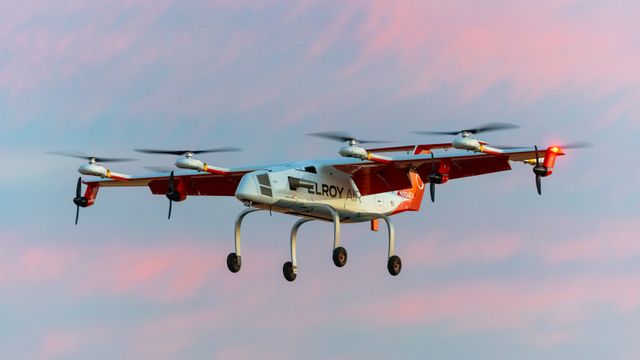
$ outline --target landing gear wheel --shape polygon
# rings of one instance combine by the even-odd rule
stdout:
[[[334,249],[333,254],[333,260],[334,264],[338,267],[342,267],[346,265],[347,259],[347,252],[345,248],[341,247],[338,247]]]
[[[237,253],[230,253],[227,258],[227,265],[229,270],[233,273],[237,273],[241,268],[241,261],[240,257],[235,254]]]
[[[296,279],[297,275],[294,271],[292,262],[288,262],[284,263],[283,268],[283,272],[284,276],[287,281],[292,282]]]
[[[388,262],[387,267],[389,272],[392,276],[396,276],[401,272],[402,266],[401,258],[395,255],[388,259]]]

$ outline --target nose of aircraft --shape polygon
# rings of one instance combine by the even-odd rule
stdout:
[[[243,176],[237,188],[235,193],[235,197],[239,200],[244,202],[247,201],[255,202],[259,202],[260,193],[256,178],[252,175],[248,174]]]
[[[237,199],[243,202],[249,202],[257,204],[263,204],[270,205],[274,204],[277,200],[274,196],[271,186],[268,173],[260,173],[256,172],[254,173],[249,173],[243,176],[236,190],[235,195]]]

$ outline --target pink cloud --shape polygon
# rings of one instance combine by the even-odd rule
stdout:
[[[553,264],[579,262],[594,264],[610,263],[612,262],[619,263],[640,258],[640,244],[637,240],[636,231],[637,227],[634,220],[619,219],[600,224],[594,224],[590,226],[576,229],[573,236],[556,242],[543,244],[540,248],[540,253],[544,260]]]
[[[636,84],[638,80],[637,71],[631,75],[630,71],[640,60],[640,51],[633,36],[640,28],[636,20],[640,10],[637,6],[582,6],[577,1],[545,1],[534,6],[521,2],[512,2],[493,7],[465,2],[418,2],[408,1],[386,2],[368,2],[367,20],[360,33],[360,38],[364,48],[360,58],[352,71],[383,58],[397,59],[397,66],[413,69],[411,76],[414,85],[407,86],[401,96],[409,96],[449,85],[460,85],[466,98],[472,98],[503,82],[508,82],[514,97],[526,101],[535,100],[543,95],[562,90],[567,90],[599,96]]]
[[[586,278],[579,278],[566,276],[550,279],[477,281],[449,282],[451,284],[425,290],[408,291],[393,298],[373,299],[367,304],[360,304],[349,310],[359,314],[363,321],[383,326],[418,325],[423,326],[438,325],[444,333],[458,334],[472,332],[518,330],[520,334],[531,335],[530,341],[535,344],[548,345],[571,338],[585,321],[591,317],[591,310],[594,305],[606,304],[613,307],[621,313],[632,313],[640,308],[640,295],[636,285],[640,279],[636,275],[619,274],[615,276],[593,276]],[[542,336],[536,329],[540,322],[557,334],[551,337]],[[396,309],[387,316],[381,313],[380,309]]]
[[[101,254],[88,255],[94,257],[92,264],[85,264],[85,270],[83,275],[78,277],[72,287],[77,295],[93,295],[102,293],[113,296],[141,296],[153,301],[166,302],[179,302],[202,294],[203,290],[213,283],[213,279],[226,268],[224,261],[227,252],[215,246],[183,242],[181,244],[147,247],[142,246],[138,247],[119,244],[93,250]]]
[[[348,32],[347,28],[350,22],[357,13],[356,8],[348,3],[345,3],[338,16],[330,22],[325,29],[321,29],[319,34],[309,46],[304,56],[308,60],[316,60],[334,43],[341,37],[345,36]]]
[[[0,71],[0,86],[11,91],[12,95],[17,95],[56,79],[64,79],[95,66],[111,61],[117,56],[131,49],[157,17],[169,6],[169,1],[139,2],[135,4],[119,4],[115,6],[109,2],[95,2],[78,8],[71,3],[63,4],[54,9],[38,4],[25,2],[27,11],[8,10],[0,19],[7,21],[0,32],[0,40],[4,45],[7,56]],[[71,31],[65,29],[64,19],[72,19],[82,14],[89,20]],[[24,26],[40,14],[45,11],[48,16],[60,22],[46,22],[39,26]],[[121,20],[124,13],[134,13],[125,21]],[[11,13],[18,13],[17,17],[10,17]]]
[[[59,358],[70,355],[78,349],[81,343],[80,339],[78,338],[77,334],[63,331],[52,331],[45,335],[45,338],[43,342],[42,356],[47,359]]]
[[[65,276],[72,265],[78,258],[80,253],[76,250],[51,246],[44,247],[39,245],[26,243],[21,235],[15,235],[4,233],[2,237],[3,239],[3,251],[0,257],[0,285],[13,285],[21,283],[33,283],[38,284],[45,283],[57,280]]]
[[[430,266],[449,266],[459,264],[482,264],[493,263],[507,260],[523,252],[525,248],[522,238],[518,234],[502,233],[488,237],[464,237],[464,239],[452,239],[450,233],[435,232],[431,231],[426,239],[418,235],[411,236],[413,240],[406,245],[406,262],[416,264],[424,264]]]
[[[226,269],[224,262],[227,252],[215,246],[183,242],[179,245],[147,246],[138,246],[119,244],[111,244],[104,247],[67,244],[48,245],[42,244],[29,244],[17,238],[13,241],[5,240],[5,250],[0,257],[0,285],[7,290],[16,286],[23,288],[35,285],[52,285],[61,286],[77,296],[83,297],[104,294],[111,296],[139,296],[158,302],[172,302],[181,301],[196,296],[212,282],[214,275]]]
[[[93,344],[102,340],[108,337],[106,329],[97,328],[56,328],[47,330],[43,335],[38,348],[34,349],[39,352],[37,358],[42,359],[56,359],[77,357],[82,350],[88,348]]]

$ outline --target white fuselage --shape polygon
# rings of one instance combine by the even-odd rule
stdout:
[[[286,164],[248,173],[244,175],[238,186],[235,194],[236,198],[246,204],[259,208],[300,216],[331,220],[331,215],[320,204],[329,205],[335,209],[343,222],[359,222],[372,220],[365,214],[372,213],[390,215],[395,211],[402,202],[409,199],[397,191],[389,192],[366,196],[362,196],[356,185],[350,176],[321,161]]]

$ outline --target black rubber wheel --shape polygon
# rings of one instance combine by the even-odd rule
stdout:
[[[292,282],[296,279],[297,275],[294,271],[292,262],[288,262],[284,263],[283,268],[283,272],[284,276],[287,281]]]
[[[341,247],[338,247],[333,250],[333,260],[334,264],[338,267],[342,267],[346,265],[347,261],[347,252],[345,248]]]
[[[230,253],[227,258],[227,265],[229,270],[233,273],[238,273],[241,268],[241,260],[239,256],[238,256],[234,253]]]
[[[388,259],[388,262],[387,267],[389,272],[392,276],[396,276],[401,272],[402,266],[401,258],[395,255]]]

